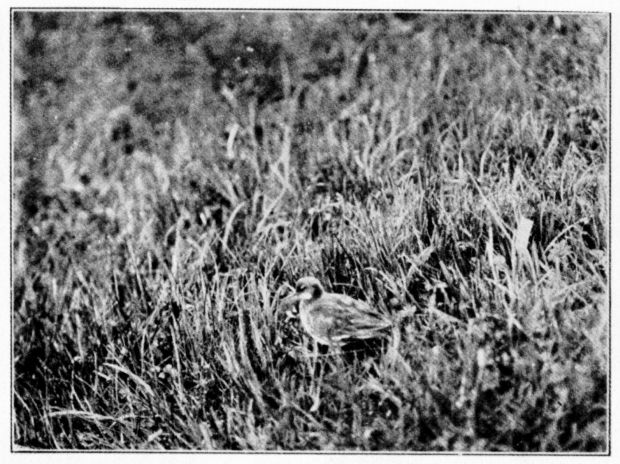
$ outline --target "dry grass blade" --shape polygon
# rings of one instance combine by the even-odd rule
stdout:
[[[528,245],[532,228],[533,226],[533,221],[525,217],[521,217],[514,235],[514,246],[516,250],[524,254],[528,254]]]
[[[58,417],[74,417],[93,422],[111,421],[115,422],[119,422],[123,423],[127,421],[136,419],[136,416],[132,414],[128,414],[117,417],[110,416],[93,413],[88,411],[70,410],[55,410],[47,413],[47,417],[53,418]]]
[[[104,363],[103,366],[107,367],[117,372],[120,372],[127,375],[130,378],[150,396],[154,398],[155,394],[152,389],[144,380],[134,373],[130,371],[128,367],[125,367],[109,363]]]

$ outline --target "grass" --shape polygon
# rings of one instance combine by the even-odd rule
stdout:
[[[602,16],[454,15],[44,13],[14,12],[14,137],[13,300],[14,444],[35,448],[87,449],[352,450],[605,452],[607,448],[608,323],[607,18]],[[384,347],[346,355],[321,354],[318,368],[311,362],[307,337],[285,315],[279,301],[296,279],[307,274],[317,276],[328,290],[350,294],[390,313],[412,304],[419,309],[397,332],[398,357],[388,357]],[[309,411],[317,394],[321,399],[318,411]]]

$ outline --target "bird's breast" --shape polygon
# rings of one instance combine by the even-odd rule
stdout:
[[[299,307],[299,314],[300,322],[303,328],[307,332],[312,333],[312,329],[313,325],[312,322],[312,317],[311,312],[312,314],[311,305],[301,303]]]

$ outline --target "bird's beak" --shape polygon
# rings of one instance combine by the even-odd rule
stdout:
[[[284,306],[290,306],[295,304],[301,300],[302,298],[300,294],[295,293],[283,299],[281,303]]]

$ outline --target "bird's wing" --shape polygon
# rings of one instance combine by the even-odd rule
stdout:
[[[331,332],[330,337],[334,340],[342,341],[348,339],[364,339],[373,338],[377,336],[379,332],[391,326],[392,322],[390,319],[374,310],[367,304],[363,302],[344,295],[328,294],[324,299],[321,305],[320,311],[325,319],[329,318],[329,324],[331,328]]]
[[[335,300],[339,302],[338,306],[340,307],[344,317],[348,319],[353,323],[371,323],[377,325],[391,325],[391,320],[390,318],[374,309],[364,301],[357,300],[345,295],[335,295]]]

